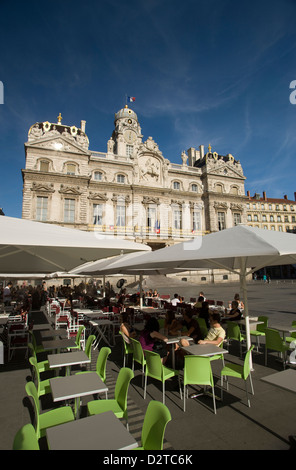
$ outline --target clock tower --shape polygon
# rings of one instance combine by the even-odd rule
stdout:
[[[137,114],[131,109],[126,105],[123,109],[119,110],[115,115],[114,123],[115,127],[111,138],[108,144],[108,148],[113,148],[113,154],[120,156],[126,156],[132,159],[134,158],[137,149],[141,143],[143,135],[141,133],[141,128],[139,124]]]

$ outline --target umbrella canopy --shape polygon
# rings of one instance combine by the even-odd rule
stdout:
[[[0,221],[0,271],[4,273],[51,273],[55,271],[62,271],[67,272],[81,263],[124,253],[128,253],[136,251],[150,251],[151,247],[118,238],[109,238],[95,232],[87,232],[40,222],[1,216]]]
[[[247,346],[249,350],[251,344],[249,327],[247,290],[246,283],[246,276],[266,266],[292,264],[296,263],[296,238],[294,234],[272,231],[241,225],[237,226],[165,248],[127,261],[118,265],[118,269],[145,269],[150,268],[157,269],[161,268],[172,269],[193,270],[203,268],[216,268],[225,269],[237,273],[240,277],[241,289],[243,293],[245,307]]]

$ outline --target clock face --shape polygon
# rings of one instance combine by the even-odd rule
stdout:
[[[136,133],[134,131],[130,130],[126,130],[124,133],[124,137],[127,143],[133,144],[136,139]]]

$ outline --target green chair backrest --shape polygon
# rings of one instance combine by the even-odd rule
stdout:
[[[19,430],[15,436],[13,444],[13,450],[40,450],[35,430],[31,423],[25,425]]]
[[[285,348],[283,340],[280,335],[279,331],[275,330],[271,328],[267,328],[265,332],[265,344],[267,349],[271,349],[279,352],[283,352]]]
[[[258,321],[262,321],[265,323],[261,324],[258,324],[256,329],[260,332],[265,333],[266,329],[268,326],[268,322],[269,318],[266,316],[259,316],[258,319]]]
[[[144,450],[163,450],[163,443],[164,435],[167,423],[172,420],[170,412],[166,405],[160,402],[151,400],[149,403],[145,415],[143,426],[142,428],[141,443]]]
[[[126,335],[121,331],[119,331],[119,333],[122,337],[124,350],[124,354],[128,354],[132,352],[132,344],[127,342],[126,337]]]
[[[165,324],[165,319],[163,318],[159,319],[158,318],[159,328],[162,329],[163,329]]]
[[[146,361],[146,373],[151,377],[160,380],[164,379],[163,378],[163,366],[162,364],[160,355],[157,353],[152,351],[144,350]]]
[[[33,332],[31,331],[29,331],[29,334],[31,339],[31,343],[33,346],[34,350],[36,350],[37,346],[37,344],[35,336]]]
[[[134,376],[134,374],[132,370],[124,367],[120,369],[116,383],[115,388],[115,399],[123,411],[126,411],[127,407],[127,396],[129,385],[131,380]]]
[[[141,343],[133,338],[130,338],[131,342],[133,346],[133,360],[143,365],[145,361],[144,355]]]
[[[89,359],[91,359],[91,357],[92,345],[96,338],[95,335],[90,335],[87,340],[85,348],[85,352]]]
[[[245,358],[243,368],[243,379],[246,380],[250,373],[250,356],[251,352],[254,348],[254,345],[250,347],[250,348],[247,352],[245,356]]]
[[[296,339],[296,332],[291,332],[291,337]],[[296,321],[293,321],[292,324],[293,327],[296,327]]]
[[[82,334],[85,329],[85,326],[83,325],[81,325],[78,330],[75,338],[75,342],[76,346],[80,347],[80,342]]]
[[[197,317],[196,319],[199,325],[201,332],[203,336],[204,339],[207,336],[208,332],[208,330],[205,319],[203,318],[201,318]]]
[[[37,393],[39,397],[40,387],[40,375],[37,363],[36,357],[33,356],[29,358],[29,361],[31,365],[32,365],[34,369],[34,373],[37,385]]]
[[[27,395],[33,399],[34,406],[35,412],[35,417],[36,425],[35,429],[36,433],[36,436],[39,436],[40,428],[40,417],[39,419],[40,411],[40,405],[39,401],[38,394],[35,384],[31,381],[26,384],[25,388]]]
[[[184,358],[184,385],[190,384],[207,385],[211,385],[213,388],[213,378],[211,366],[210,359],[209,357],[205,357],[190,355],[186,355]]]
[[[234,340],[241,341],[242,339],[241,331],[240,330],[239,326],[236,322],[232,321],[227,321],[227,337]]]
[[[97,361],[96,366],[96,371],[102,380],[104,383],[106,379],[106,365],[108,356],[111,354],[111,349],[108,347],[102,347],[100,350]]]

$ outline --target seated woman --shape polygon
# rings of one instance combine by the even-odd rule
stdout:
[[[191,311],[188,310],[183,313],[183,321],[177,322],[177,326],[172,331],[171,329],[171,334],[178,335],[180,331],[182,336],[190,336],[196,344],[202,338],[202,334],[198,322],[191,316],[193,315]],[[185,339],[181,339],[179,345],[175,345],[177,350],[180,346],[189,346],[189,341]],[[185,331],[181,331],[184,327],[187,329]]]
[[[140,342],[143,350],[153,351],[158,353],[162,359],[162,361],[164,364],[167,358],[168,352],[165,342],[166,343],[169,339],[163,335],[159,333],[159,324],[156,318],[150,317],[147,321],[143,331],[141,333],[139,338],[139,342]]]
[[[124,335],[126,341],[129,342],[128,338],[130,337],[134,338],[137,336],[136,332],[133,327],[129,324],[129,314],[126,312],[122,312],[121,315],[121,319],[120,330]]]
[[[238,307],[240,310],[244,310],[244,304],[240,299],[240,297],[238,293],[236,293],[234,297],[234,301],[237,301],[238,303]]]
[[[226,309],[225,312],[225,314],[223,318],[223,320],[237,321],[241,319],[242,315],[242,313],[240,309],[238,307],[238,302],[236,301],[232,301],[231,305],[232,307],[228,314]]]
[[[208,333],[205,339],[201,340],[198,341],[198,344],[211,344],[219,346],[224,339],[226,334],[220,323],[220,314],[215,312],[210,314],[210,328]]]

